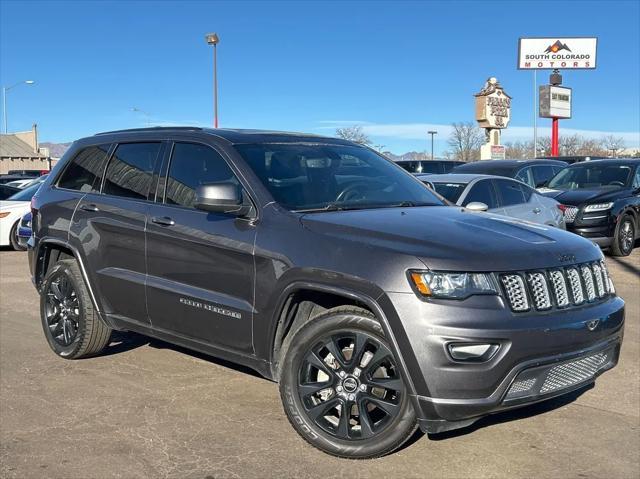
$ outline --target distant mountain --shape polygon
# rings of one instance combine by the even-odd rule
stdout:
[[[59,143],[43,142],[38,145],[42,148],[49,148],[49,155],[53,158],[60,158],[64,154],[71,144],[71,142],[65,143]]]

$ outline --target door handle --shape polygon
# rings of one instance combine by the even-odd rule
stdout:
[[[156,224],[163,226],[171,226],[175,225],[175,221],[172,219],[168,217],[152,217],[151,221]]]
[[[532,211],[534,212],[532,213],[539,214],[541,213],[541,209],[536,207],[536,209],[535,207]]]
[[[99,210],[99,208],[94,204],[84,204],[80,206],[80,208],[81,210],[89,212],[98,212]]]

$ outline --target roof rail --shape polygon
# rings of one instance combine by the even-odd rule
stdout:
[[[200,127],[186,126],[163,127],[157,126],[158,127],[135,128],[110,131],[96,133],[94,136],[104,135],[118,133],[141,132],[168,131],[174,130],[191,131],[200,131],[204,129]]]

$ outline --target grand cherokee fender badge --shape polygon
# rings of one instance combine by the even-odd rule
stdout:
[[[598,327],[600,320],[598,319],[594,319],[596,320],[592,320],[585,322],[586,326],[589,331],[593,331]]]
[[[215,313],[235,319],[241,319],[242,317],[241,313],[235,312],[212,304],[202,303],[202,302],[181,297],[179,300],[180,303],[189,306],[199,309],[201,309]]]

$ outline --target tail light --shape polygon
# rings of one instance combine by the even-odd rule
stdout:
[[[568,207],[567,205],[559,204],[558,203],[557,207],[561,212],[564,216],[564,214]]]

